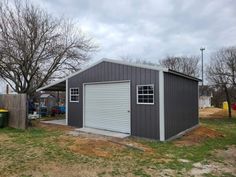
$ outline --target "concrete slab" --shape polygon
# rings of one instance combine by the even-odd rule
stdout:
[[[113,137],[120,138],[125,138],[131,135],[123,133],[118,132],[114,132],[110,131],[97,129],[93,128],[78,128],[80,129],[75,129],[76,131],[80,131],[82,132],[95,134],[100,135]]]
[[[58,119],[60,120],[56,120],[44,121],[40,121],[43,123],[51,124],[62,125],[66,125],[66,119]]]

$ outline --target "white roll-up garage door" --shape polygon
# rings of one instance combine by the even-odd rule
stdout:
[[[84,126],[94,128],[107,130],[125,133],[130,133],[130,82],[120,82],[122,83],[90,84],[85,84],[84,87]]]

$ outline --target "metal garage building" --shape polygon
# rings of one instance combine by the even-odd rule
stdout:
[[[85,69],[75,73],[70,76],[51,84],[41,88],[37,91],[47,90],[54,91],[66,91],[67,101],[66,121],[68,125],[78,127],[87,127],[125,133],[136,136],[160,140],[163,141],[170,139],[181,133],[198,125],[198,82],[200,80],[166,68],[130,63],[107,59],[103,59],[93,65]]]

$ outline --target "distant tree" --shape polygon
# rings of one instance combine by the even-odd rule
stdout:
[[[126,56],[121,56],[120,59],[124,61],[132,63],[141,64],[153,66],[161,66],[156,62],[154,62],[146,59],[134,57]]]
[[[217,51],[216,53],[212,54],[210,63],[208,67],[207,68],[207,73],[208,79],[211,83],[212,84],[219,88],[224,90],[226,100],[228,103],[229,107],[228,111],[229,117],[232,117],[231,112],[231,101],[234,94],[232,95],[229,93],[233,93],[235,89],[236,84],[236,47],[229,47],[227,48],[223,48]]]
[[[222,87],[216,86],[211,86],[214,88],[212,92],[213,96],[211,100],[212,105],[216,107],[222,107],[223,102],[226,101],[225,92],[225,91]],[[232,103],[236,103],[236,88],[231,87],[231,88],[228,89],[229,94],[230,96],[230,100]]]
[[[173,56],[169,56],[164,59],[160,60],[159,64],[165,67],[191,76],[198,77],[199,75],[199,58],[194,56],[186,57],[188,56],[177,57]]]
[[[127,56],[124,56],[120,57],[122,60],[134,63],[143,64],[153,66],[163,66],[163,67],[171,69],[191,76],[198,77],[199,73],[199,68],[198,66],[199,62],[199,58],[194,56],[188,57],[184,56],[180,57],[171,57],[169,56],[161,60],[158,61],[160,62],[155,62],[148,60],[140,58],[134,58]]]
[[[31,4],[27,1],[15,1],[12,5],[6,1],[0,4],[0,77],[7,82],[14,91],[18,93],[26,93],[30,95],[47,82],[55,78],[64,76],[71,72],[78,70],[84,62],[85,62],[90,58],[90,54],[94,51],[95,47],[90,38],[88,38],[70,22],[64,19],[58,19],[53,17],[43,10]]]

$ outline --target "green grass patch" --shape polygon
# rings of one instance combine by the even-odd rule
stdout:
[[[162,157],[166,158],[170,158],[173,159],[173,160],[163,165],[156,165],[160,168],[168,168],[176,170],[187,169],[187,170],[192,168],[192,164],[194,163],[203,161],[212,157],[212,151],[216,149],[225,149],[230,145],[236,145],[236,119],[224,119],[220,118],[222,119],[207,119],[201,120],[201,124],[208,127],[212,128],[224,134],[224,137],[215,138],[213,139],[209,139],[203,142],[199,145],[197,146],[177,147],[172,143],[174,142],[165,142],[165,143],[154,141],[140,141],[143,143],[155,149],[157,153],[162,155]],[[188,163],[179,162],[178,159],[185,159],[191,161]]]
[[[113,158],[107,159],[96,157],[91,157],[70,151],[67,146],[72,145],[74,141],[65,142],[64,146],[62,146],[57,142],[60,140],[60,136],[65,132],[48,130],[41,128],[31,128],[27,130],[21,130],[10,128],[6,128],[0,129],[0,138],[5,136],[10,138],[9,139],[5,138],[0,144],[0,159],[4,160],[4,165],[0,166],[0,173],[6,176],[10,176],[14,174],[21,174],[24,176],[24,171],[30,169],[37,169],[39,164],[44,163],[51,163],[62,164],[70,166],[77,164],[87,165],[89,167],[100,167],[102,170],[96,174],[99,176],[104,176],[108,175],[113,176],[124,176],[128,173],[138,176],[147,177],[151,176],[149,175],[146,169],[159,170],[169,169],[175,171],[177,176],[181,176],[182,172],[190,170],[195,162],[207,163],[209,159],[219,162],[223,162],[224,159],[217,159],[214,157],[212,152],[217,149],[227,149],[228,146],[232,145],[236,145],[236,119],[201,119],[201,125],[214,129],[222,133],[225,136],[212,139],[208,139],[197,145],[186,147],[178,147],[172,142],[161,143],[163,142],[139,139],[133,139],[154,149],[154,153],[146,153],[134,149],[126,148],[119,152],[114,152]],[[180,161],[181,158],[187,160],[186,162]],[[224,176],[228,176],[233,175],[225,173]],[[106,169],[110,169],[110,171],[106,171]]]

